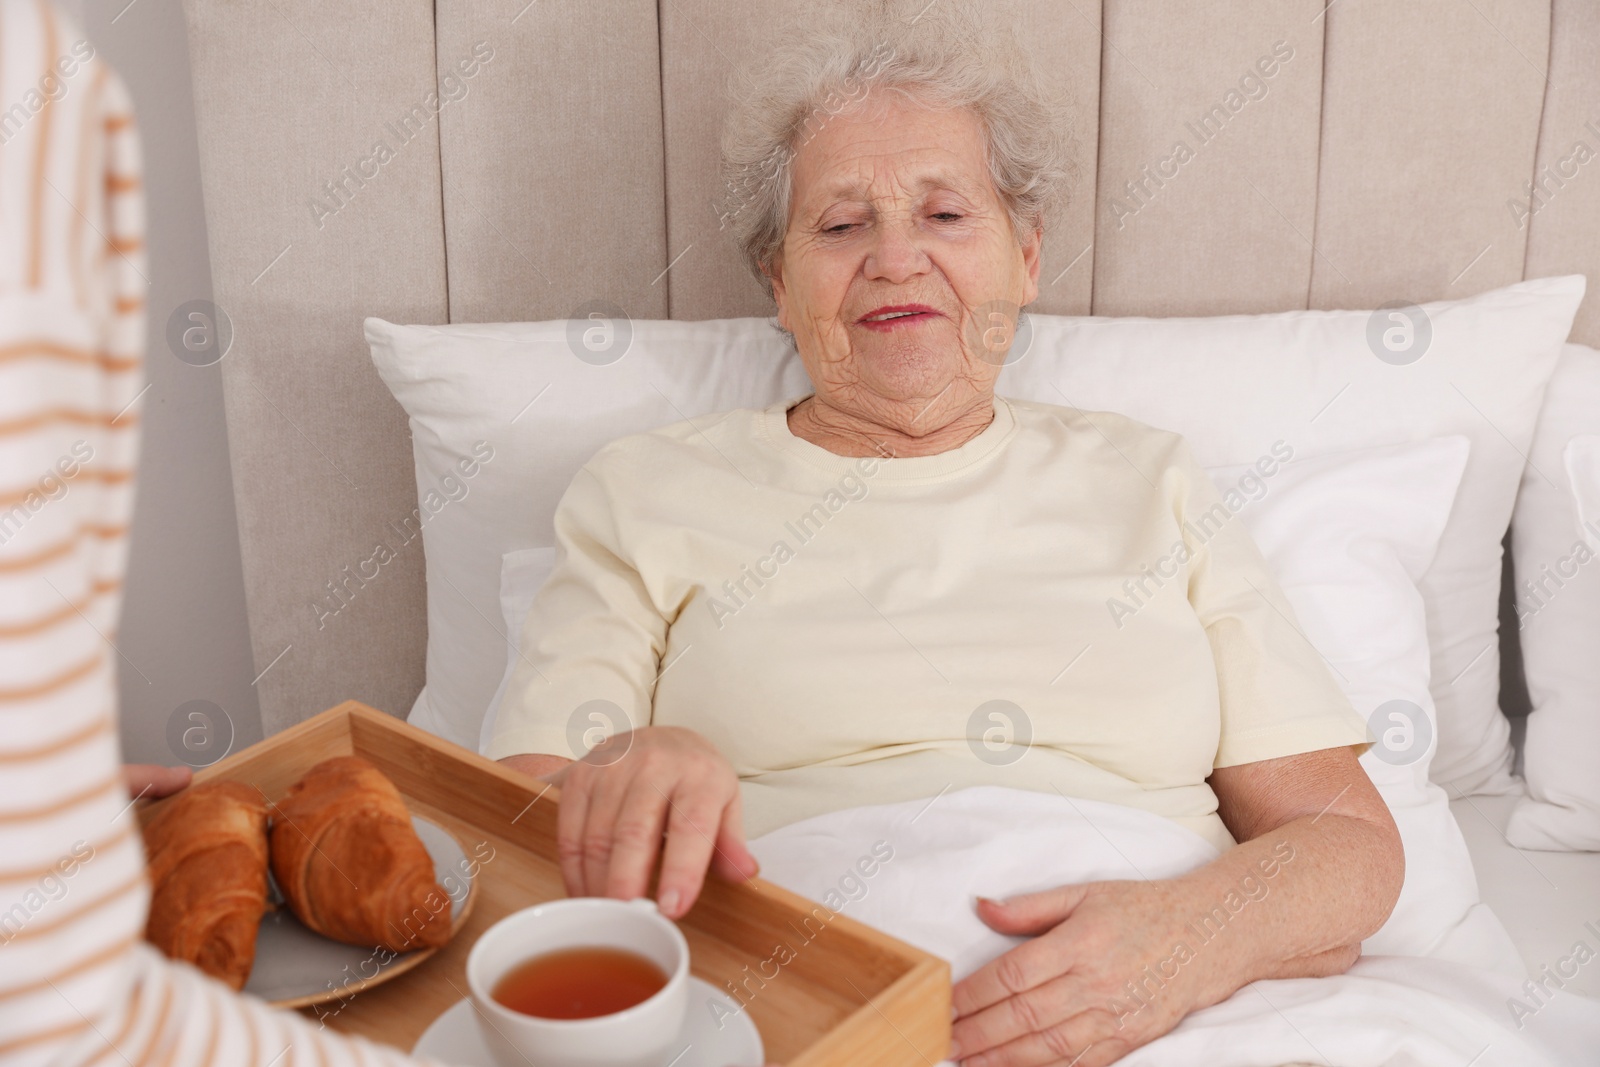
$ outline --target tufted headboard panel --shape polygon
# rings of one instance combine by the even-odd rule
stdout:
[[[233,343],[221,366],[263,724],[269,734],[350,696],[403,715],[423,683],[425,595],[420,537],[360,585],[343,581],[417,506],[406,420],[372,369],[360,327],[364,315],[411,323],[563,318],[588,299],[607,298],[633,317],[696,319],[772,312],[718,225],[716,160],[726,72],[803,0],[435,0],[396,0],[374,5],[304,0],[186,0],[216,303],[232,322]],[[1074,198],[1047,239],[1037,312],[1178,315],[1362,306],[1463,296],[1528,277],[1574,272],[1600,275],[1600,7],[1575,0],[1223,0],[1182,6],[1159,0],[993,0],[994,17],[1018,19],[1047,79],[1066,96],[1078,171]],[[1592,286],[1572,337],[1600,347],[1600,285]],[[355,592],[332,601],[330,583]]]

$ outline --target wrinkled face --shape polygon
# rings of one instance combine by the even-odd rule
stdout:
[[[874,93],[850,111],[813,120],[814,137],[801,145],[792,161],[792,198],[787,233],[771,274],[781,325],[792,333],[820,400],[870,416],[917,407],[957,410],[962,401],[991,396],[1018,309],[1036,298],[1041,234],[1035,229],[1019,243],[988,173],[982,127],[971,111],[930,109],[896,92]],[[883,319],[885,310],[913,310],[912,314]],[[933,430],[931,425],[907,428],[914,434]]]

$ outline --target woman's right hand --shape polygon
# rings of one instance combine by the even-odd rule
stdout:
[[[572,896],[592,895],[628,899],[643,896],[659,852],[662,862],[656,902],[663,915],[676,920],[689,910],[700,892],[708,867],[732,882],[754,877],[760,867],[745,845],[738,780],[732,766],[712,744],[696,732],[681,727],[653,726],[613,735],[585,755],[545,778],[562,789],[558,823],[558,852],[566,890]]]

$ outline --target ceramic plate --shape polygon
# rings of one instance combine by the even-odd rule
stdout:
[[[360,991],[404,973],[438,951],[432,948],[397,954],[385,949],[348,945],[312,932],[283,904],[275,884],[269,884],[269,897],[280,905],[263,917],[257,935],[255,960],[244,990],[283,1008],[297,1008],[345,999]],[[411,821],[434,863],[436,881],[451,897],[451,936],[459,930],[469,914],[476,892],[477,862],[469,860],[460,843],[445,828],[414,815]]]
[[[758,1032],[747,1012],[737,1011],[738,1005],[710,983],[690,976],[689,1012],[674,1047],[676,1051],[664,1060],[662,1067],[669,1063],[674,1067],[764,1067],[764,1047]],[[411,1051],[414,1056],[429,1057],[462,1067],[498,1067],[481,1035],[472,1000],[464,998],[438,1017],[423,1034]]]

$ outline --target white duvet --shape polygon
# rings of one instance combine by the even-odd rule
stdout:
[[[1213,859],[1217,851],[1196,834],[1161,817],[1118,805],[994,787],[979,787],[908,803],[849,809],[786,826],[751,843],[765,878],[949,960],[956,981],[1019,942],[984,927],[972,911],[973,896],[1003,897],[1063,884],[1112,879],[1172,877]],[[1127,1067],[1267,1067],[1306,1063],[1337,1067],[1553,1067],[1600,1064],[1600,1002],[1564,993],[1528,992],[1525,974],[1512,974],[1500,955],[1489,953],[1476,966],[1457,951],[1453,959],[1366,955],[1341,977],[1253,982],[1223,1002],[1190,1014],[1175,1030],[1119,1061]]]

